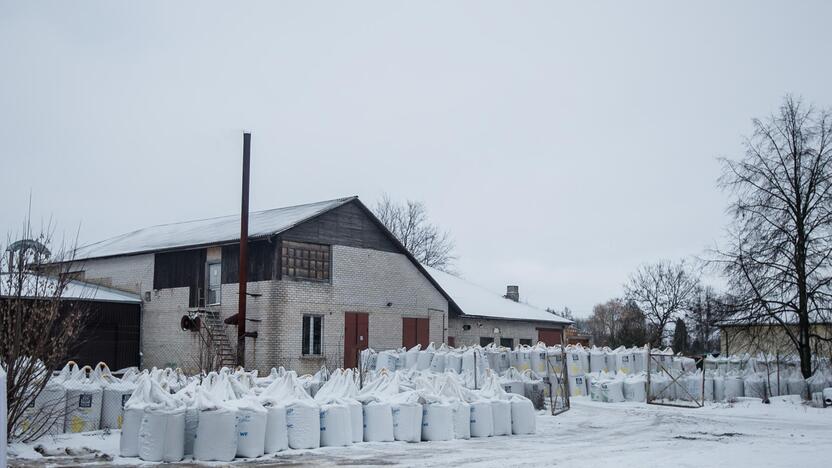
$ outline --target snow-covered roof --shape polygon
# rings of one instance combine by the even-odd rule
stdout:
[[[75,258],[79,260],[159,251],[171,249],[239,241],[240,235],[240,215],[232,215],[220,217],[159,225],[141,229],[102,241],[80,247],[75,252]],[[287,230],[302,222],[356,199],[355,196],[301,205],[279,208],[249,213],[249,238],[267,237]]]
[[[564,325],[574,323],[567,319],[522,302],[515,302],[482,287],[455,276],[433,268],[425,266],[425,268],[457,305],[464,316],[511,320],[534,321],[556,323]]]
[[[142,303],[138,295],[121,291],[115,289],[75,280],[70,280],[65,286],[60,299],[67,300],[78,300],[100,302],[125,303]],[[57,282],[56,278],[26,273],[23,280],[23,297],[33,298],[39,295],[44,296],[49,296],[48,291],[55,289]],[[8,281],[10,273],[0,273],[0,297],[7,297],[13,294]],[[13,295],[17,296],[16,287]]]

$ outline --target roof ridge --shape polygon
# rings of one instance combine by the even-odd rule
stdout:
[[[239,217],[239,214],[231,214],[190,220],[158,224],[147,226],[124,233],[95,242],[78,246],[75,250],[80,250],[88,248],[135,234],[148,229],[209,221],[235,217]],[[293,208],[337,202],[342,204],[359,198],[354,194],[353,196],[342,197],[314,202],[298,204],[255,211],[250,211],[249,215],[289,209]]]

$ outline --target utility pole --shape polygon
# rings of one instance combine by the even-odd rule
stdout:
[[[239,296],[237,320],[238,341],[237,346],[237,365],[245,368],[246,311],[248,256],[248,233],[249,199],[250,161],[250,149],[251,135],[248,131],[243,133],[243,160],[242,183],[242,199],[240,233],[239,264]]]

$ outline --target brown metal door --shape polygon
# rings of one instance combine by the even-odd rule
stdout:
[[[402,318],[402,346],[409,349],[416,345],[417,343],[416,322],[416,318]]]
[[[538,341],[544,342],[548,346],[562,345],[562,329],[548,329],[538,328]]]
[[[417,342],[422,345],[422,349],[426,348],[430,344],[429,329],[429,318],[420,318],[416,320]]]
[[[353,368],[357,367],[358,359],[358,353],[362,350],[368,347],[368,313],[345,312],[344,354],[344,368]]]

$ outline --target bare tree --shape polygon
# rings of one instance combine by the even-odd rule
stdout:
[[[453,263],[456,259],[454,253],[455,245],[448,232],[429,222],[426,209],[421,202],[409,200],[402,204],[392,201],[386,193],[377,204],[374,211],[379,220],[390,230],[403,245],[420,263],[446,272],[453,273]]]
[[[61,365],[79,341],[79,336],[84,326],[85,312],[77,302],[62,301],[62,297],[71,280],[73,248],[63,248],[58,252],[49,252],[52,236],[49,227],[35,236],[27,220],[23,230],[23,241],[9,242],[7,248],[0,248],[0,308],[0,363],[7,372],[8,423],[5,429],[10,440],[31,441],[46,433],[64,413],[65,408],[52,402],[50,407],[40,407],[33,413],[29,408],[35,407],[36,400],[52,377],[52,371]],[[25,418],[27,423],[21,424]]]
[[[719,338],[719,324],[725,317],[731,301],[731,297],[718,295],[711,286],[704,286],[699,288],[686,315],[686,322],[692,335],[691,351],[698,353],[709,353],[718,352],[720,347]]]
[[[665,336],[666,327],[669,322],[681,316],[688,308],[697,291],[699,284],[698,276],[693,273],[683,259],[678,262],[663,261],[653,264],[642,265],[631,275],[629,282],[625,285],[626,297],[637,305],[644,313],[649,325],[649,340],[651,345],[659,346]]]
[[[645,322],[644,315],[634,303],[617,298],[595,306],[592,314],[586,322],[587,327],[595,345],[615,347],[622,345],[627,346],[640,346],[644,344],[645,336]]]
[[[832,174],[832,116],[829,110],[817,110],[788,95],[777,113],[764,120],[753,119],[754,134],[745,141],[745,156],[738,160],[723,159],[724,172],[719,183],[735,197],[730,209],[734,219],[729,229],[731,242],[718,251],[718,261],[729,279],[732,293],[738,296],[739,301],[731,320],[748,325],[760,325],[760,329],[774,327],[787,336],[800,360],[802,375],[807,378],[812,375],[812,341],[830,341],[829,337],[816,334],[812,329],[812,323],[830,322],[830,282],[832,278]]]

